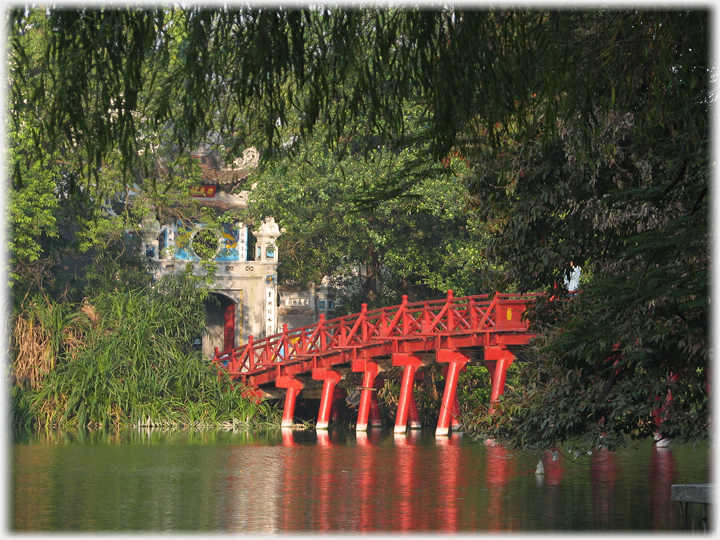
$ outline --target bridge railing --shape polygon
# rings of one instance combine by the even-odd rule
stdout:
[[[314,356],[321,356],[331,351],[340,351],[363,347],[371,343],[386,340],[419,338],[443,334],[474,333],[493,331],[526,331],[528,322],[522,320],[522,316],[528,304],[537,294],[520,295],[496,293],[491,300],[488,294],[454,298],[453,291],[449,291],[446,299],[408,303],[405,295],[401,304],[367,311],[366,303],[362,305],[361,312],[327,321],[321,313],[319,323],[288,330],[286,324],[282,332],[256,341],[250,336],[247,344],[221,353],[217,351],[212,359],[232,375],[242,374],[251,375],[268,370],[281,368]]]

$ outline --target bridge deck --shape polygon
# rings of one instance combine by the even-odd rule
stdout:
[[[359,362],[376,361],[382,372],[397,371],[391,364],[391,355],[400,353],[424,355],[439,350],[466,351],[471,363],[482,364],[484,360],[483,351],[487,348],[503,348],[526,344],[533,335],[528,333],[528,323],[522,317],[528,303],[538,295],[518,295],[495,293],[491,299],[488,295],[482,295],[454,298],[452,291],[448,291],[447,299],[409,303],[406,296],[400,305],[367,311],[365,304],[360,313],[325,321],[322,315],[318,323],[288,331],[286,326],[281,333],[256,341],[251,336],[246,345],[216,354],[213,360],[235,379],[256,390],[262,388],[273,395],[269,387],[280,376],[301,376],[319,368],[330,369],[343,368],[345,380],[351,379],[350,373],[359,371]],[[421,371],[434,363],[434,358],[426,357]]]
[[[213,361],[234,379],[240,381],[257,397],[280,397],[285,394],[282,426],[293,426],[296,396],[303,390],[305,394],[322,384],[316,429],[327,429],[337,384],[362,387],[355,430],[362,431],[380,422],[376,395],[377,381],[387,377],[389,372],[402,372],[396,417],[395,431],[400,433],[420,426],[412,385],[419,370],[443,368],[445,387],[440,407],[436,436],[445,436],[459,425],[459,406],[456,393],[458,375],[467,363],[481,362],[491,372],[491,409],[504,389],[506,372],[514,357],[509,347],[527,344],[532,337],[523,316],[527,306],[537,295],[493,294],[455,298],[449,290],[446,299],[411,303],[404,296],[401,305],[370,311],[363,305],[360,313],[327,321],[322,314],[318,323],[289,331],[285,325],[281,333],[256,341],[251,336],[246,345],[221,353],[217,349]]]

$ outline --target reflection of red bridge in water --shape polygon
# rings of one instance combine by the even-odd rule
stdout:
[[[534,475],[538,455],[532,452],[517,453],[495,443],[477,444],[456,433],[440,438],[418,429],[394,435],[378,429],[353,434],[341,429],[312,431],[281,429],[282,440],[258,447],[252,435],[247,437],[248,445],[233,446],[228,454],[221,498],[226,531],[275,533],[316,532],[344,533],[349,532],[479,533],[494,531],[534,532],[543,531],[678,530],[680,509],[670,498],[671,485],[677,481],[678,464],[671,448],[649,448],[650,453],[595,451],[575,464],[562,455],[548,452],[542,456],[546,475]],[[246,512],[249,506],[262,507],[264,512]],[[252,529],[255,523],[262,523],[262,530]]]
[[[292,425],[297,394],[303,390],[312,396],[322,382],[321,399],[316,428],[327,429],[334,399],[340,397],[339,389],[362,387],[356,430],[366,431],[369,423],[379,425],[380,419],[375,392],[384,383],[383,379],[402,375],[395,431],[404,433],[409,421],[411,428],[420,426],[413,390],[414,382],[419,373],[444,366],[445,386],[435,435],[447,435],[451,426],[459,426],[456,390],[459,372],[467,365],[483,365],[489,370],[491,378],[491,404],[503,393],[507,369],[516,357],[511,349],[526,345],[532,337],[522,316],[528,305],[537,295],[518,295],[495,293],[492,299],[487,295],[454,298],[450,290],[446,299],[408,303],[405,296],[401,305],[367,311],[365,305],[360,313],[325,321],[322,314],[319,323],[287,331],[255,341],[250,337],[247,344],[221,353],[217,351],[213,360],[225,369],[234,380],[240,380],[258,396],[277,398],[285,397],[283,426]]]

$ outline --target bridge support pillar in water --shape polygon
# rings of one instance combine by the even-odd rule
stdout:
[[[656,427],[654,434],[655,439],[661,447],[667,446],[669,440],[663,437],[661,430],[661,425],[665,417],[665,407],[673,402],[674,398],[670,390],[669,389],[664,402],[651,411],[652,420]],[[668,377],[670,381],[676,382],[680,380],[680,376],[677,372]],[[655,396],[654,401],[656,403],[661,401],[660,396]],[[663,443],[659,441],[663,439]]]
[[[299,393],[303,388],[302,383],[290,376],[280,376],[275,381],[276,388],[286,388],[287,390],[283,413],[282,423],[281,427],[288,427],[292,426],[293,422],[296,398]]]
[[[379,403],[377,397],[377,392],[374,390],[371,394],[370,410],[369,415],[370,426],[375,427],[382,427],[382,416],[381,418]],[[378,390],[384,387],[384,379],[380,379],[376,378],[373,387]]]
[[[456,389],[460,371],[464,368],[465,364],[469,361],[468,357],[456,351],[445,349],[441,349],[436,352],[436,362],[448,362],[447,374],[445,378],[445,387],[441,404],[436,432],[436,436],[448,436],[452,417],[456,399]]]
[[[367,431],[368,427],[368,422],[375,390],[374,384],[379,371],[377,363],[372,362],[362,362],[363,366],[358,371],[364,370],[361,395],[358,411],[358,416],[356,426],[356,431]],[[357,364],[353,363],[353,370],[354,372]],[[375,403],[377,408],[377,399]]]
[[[417,368],[423,365],[421,359],[414,355],[402,353],[394,353],[392,356],[392,365],[397,367],[404,366],[404,370],[402,379],[395,424],[394,433],[405,433],[408,422],[408,413],[412,403],[414,415],[414,423],[418,423],[417,413],[417,409],[414,398],[413,390],[415,375]]]
[[[453,431],[461,431],[462,427],[460,420],[460,409],[459,400],[457,396],[457,390],[455,393],[455,397],[452,404],[452,409],[450,419],[450,429]],[[443,377],[447,379],[448,370],[448,366],[444,366],[442,372]],[[465,370],[464,366],[460,371],[461,372]]]
[[[410,397],[408,412],[409,426],[411,430],[417,429],[421,429],[421,424],[419,414],[415,397],[413,392],[412,394],[411,392]]]
[[[333,392],[333,396],[331,404],[330,419],[331,422],[339,421],[341,417],[340,403],[347,397],[347,391],[343,388],[339,388],[335,387]]]
[[[457,391],[455,397],[453,404],[451,419],[451,430],[459,432],[462,431],[462,425],[460,421],[460,409],[459,400],[457,396]]]
[[[316,429],[328,429],[330,415],[334,394],[335,385],[341,380],[341,376],[338,372],[328,369],[322,368],[312,369],[312,378],[315,380],[324,380],[320,406],[316,425]]]
[[[498,402],[499,398],[504,392],[507,370],[514,360],[514,356],[508,349],[498,346],[485,347],[484,356],[484,365],[490,371],[491,381],[490,412],[494,412],[493,404]]]

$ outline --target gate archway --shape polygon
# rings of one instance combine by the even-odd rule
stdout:
[[[216,348],[220,350],[227,350],[238,346],[242,333],[242,302],[220,292],[212,292],[212,298],[205,302],[206,318],[206,332],[202,339],[202,352],[207,357],[212,357]]]

